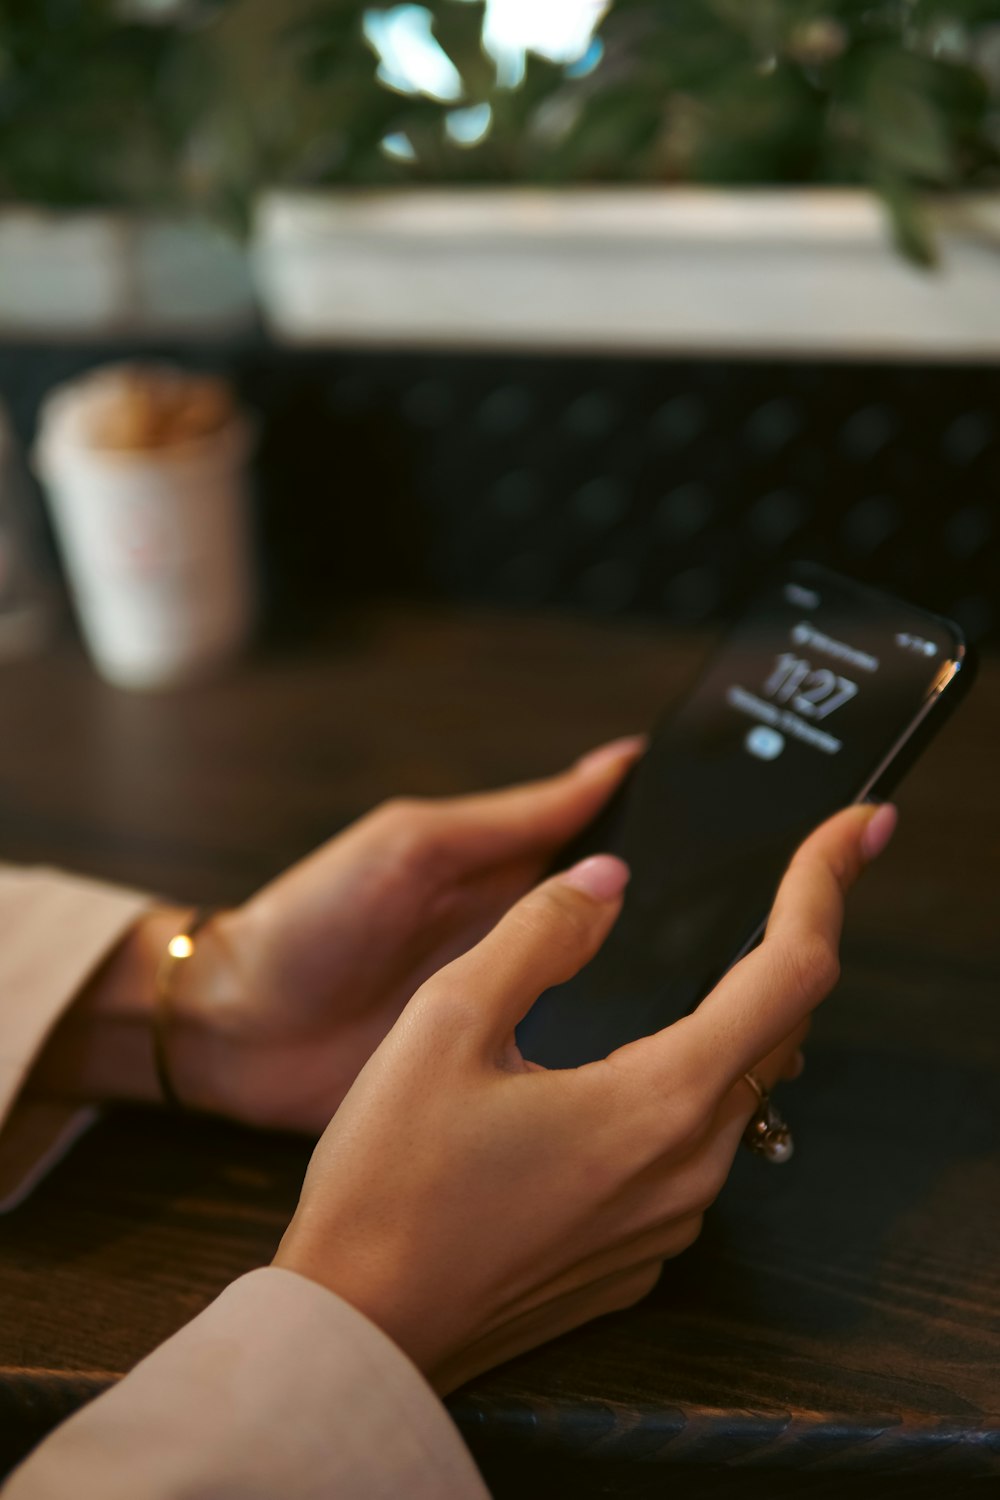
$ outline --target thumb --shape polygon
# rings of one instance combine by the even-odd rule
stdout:
[[[514,905],[479,944],[438,972],[425,988],[456,998],[468,1019],[470,996],[475,998],[474,1014],[485,1029],[489,1046],[506,1040],[540,994],[548,988],[572,978],[599,950],[620,912],[630,872],[627,865],[613,854],[594,855],[540,884]]]

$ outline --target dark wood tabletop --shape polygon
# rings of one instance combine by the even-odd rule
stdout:
[[[784,1095],[799,1147],[794,1163],[779,1172],[743,1153],[699,1243],[670,1267],[649,1301],[522,1358],[456,1393],[450,1406],[498,1496],[935,1496],[1000,1492],[1000,757],[1000,663],[986,661],[977,687],[900,790],[900,833],[851,899],[842,982],[815,1022],[805,1076]],[[601,740],[645,726],[690,677],[706,642],[641,626],[584,624],[567,619],[391,610],[350,621],[324,645],[260,655],[215,684],[159,696],[122,694],[98,682],[73,647],[0,667],[0,856],[46,862],[191,900],[231,903],[384,796],[399,792],[443,794],[553,770]],[[119,1376],[242,1272],[269,1259],[294,1205],[310,1145],[189,1117],[125,1110],[108,1115],[17,1211],[0,1221],[0,1458],[8,1465],[60,1417]]]

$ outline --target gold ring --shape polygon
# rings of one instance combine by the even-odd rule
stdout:
[[[757,1095],[758,1107],[743,1133],[743,1142],[753,1153],[759,1155],[772,1164],[782,1164],[790,1160],[794,1152],[794,1142],[789,1126],[774,1105],[765,1086],[755,1074],[749,1071],[741,1075]]]

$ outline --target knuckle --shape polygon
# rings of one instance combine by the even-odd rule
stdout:
[[[632,1125],[628,1137],[628,1148],[635,1171],[675,1171],[700,1151],[712,1126],[712,1112],[704,1098],[692,1088],[681,1093],[651,1095],[632,1111]]]
[[[674,1171],[698,1149],[701,1134],[700,1121],[692,1115],[677,1109],[672,1102],[659,1098],[634,1114],[632,1125],[626,1139],[629,1160],[635,1174],[652,1173],[658,1175],[665,1171]]]
[[[701,1070],[694,1069],[683,1053],[652,1079],[643,1041],[627,1044],[603,1060],[601,1067],[604,1118],[625,1144],[623,1148],[638,1171],[660,1165],[669,1167],[695,1154],[711,1131],[718,1100],[717,1089]],[[674,1028],[681,1028],[684,1022],[674,1022]]]
[[[702,1231],[704,1219],[704,1211],[699,1211],[675,1226],[668,1255],[677,1257],[695,1243]]]
[[[384,800],[375,810],[373,815],[391,828],[405,828],[418,820],[428,804],[421,799],[409,796],[396,796]]]
[[[434,1029],[435,1035],[439,1031],[449,1039],[462,1034],[468,1027],[473,1017],[474,1009],[467,994],[451,979],[446,971],[425,981],[416,992],[407,1009]]]
[[[671,1096],[665,1122],[668,1149],[672,1155],[682,1158],[690,1155],[702,1145],[711,1127],[712,1113],[702,1090],[692,1082],[675,1091]]]
[[[624,1277],[618,1290],[620,1301],[619,1305],[623,1309],[633,1306],[647,1296],[657,1284],[662,1273],[662,1261],[657,1261],[630,1272]]]
[[[369,815],[370,822],[394,857],[409,850],[423,833],[425,806],[418,798],[394,797],[381,802]]]
[[[694,1219],[699,1225],[703,1216],[714,1204],[726,1183],[732,1162],[732,1151],[720,1152],[719,1143],[713,1140],[708,1151],[702,1153],[701,1159],[681,1169],[668,1170],[653,1206],[656,1220],[662,1227],[668,1238]]]
[[[699,1220],[699,1231],[701,1217],[714,1205],[727,1181],[729,1173],[729,1163],[723,1166],[714,1164],[705,1170],[693,1194],[692,1211]]]
[[[530,894],[518,908],[520,918],[528,932],[534,936],[544,936],[549,948],[573,960],[592,946],[593,936],[592,914],[584,909],[582,905],[557,888],[542,888]]]
[[[606,1289],[602,1297],[601,1313],[608,1313],[624,1311],[640,1301],[648,1289],[640,1283],[640,1279],[637,1273],[629,1272],[621,1275]]]
[[[408,876],[429,879],[440,872],[445,861],[446,851],[434,813],[434,805],[430,800],[413,797],[396,797],[383,802],[372,816],[378,820],[394,865]]]
[[[817,934],[805,934],[782,945],[777,955],[782,971],[782,981],[796,1000],[810,1007],[820,1001],[834,988],[840,977],[840,965],[837,953],[826,940]]]

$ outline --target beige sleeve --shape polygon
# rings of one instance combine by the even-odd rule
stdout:
[[[366,1318],[324,1288],[287,1270],[272,1268],[252,1272],[231,1285],[211,1306],[135,1368],[122,1382],[61,1425],[11,1477],[5,1500],[230,1500],[489,1500],[484,1484],[444,1407],[400,1350]]]
[[[0,1212],[17,1204],[95,1117],[95,1111],[19,1099],[25,1081],[50,1032],[90,976],[148,906],[151,898],[78,877],[39,868],[18,869],[0,864]]]

